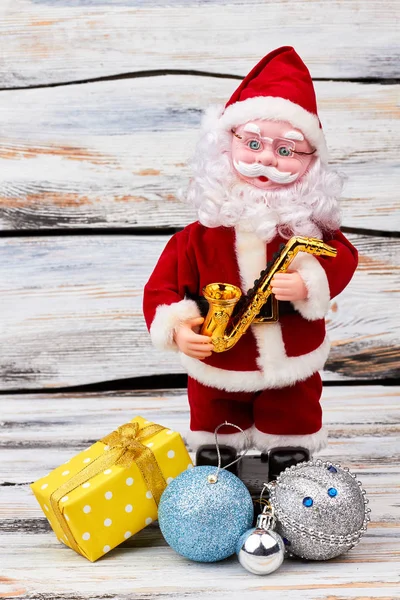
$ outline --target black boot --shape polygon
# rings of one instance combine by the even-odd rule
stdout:
[[[263,453],[256,455],[246,455],[238,462],[238,476],[248,489],[253,499],[258,500],[264,483],[268,481],[268,454]]]
[[[269,453],[269,470],[268,468],[269,475],[268,480],[272,481],[276,480],[280,473],[290,466],[303,462],[310,461],[310,451],[301,447],[278,447],[270,450]]]
[[[215,445],[203,445],[197,449],[195,461],[196,466],[203,466],[205,465],[218,466],[218,455]],[[221,467],[223,467],[234,461],[237,457],[237,452],[235,448],[225,445],[220,445],[219,447],[221,458]],[[236,475],[237,475],[237,470],[238,462],[233,465],[226,469]]]
[[[248,489],[253,501],[254,513],[253,526],[256,525],[258,515],[262,512],[263,506],[260,502],[260,494],[264,483],[268,482],[268,454],[266,453],[255,455],[246,455],[238,462],[238,476]]]

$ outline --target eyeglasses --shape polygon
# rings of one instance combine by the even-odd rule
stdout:
[[[259,136],[256,138],[248,138],[243,144],[253,151],[258,152],[264,150],[265,144],[271,145],[273,151],[276,156],[285,158],[292,157],[295,155],[311,155],[315,153],[316,149],[310,152],[301,152],[295,150],[295,141],[282,138],[273,138]],[[243,140],[243,136],[238,135],[232,128],[231,132],[237,139]]]

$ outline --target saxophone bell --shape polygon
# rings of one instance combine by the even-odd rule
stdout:
[[[201,334],[211,336],[211,340],[214,345],[214,350],[218,352],[218,339],[223,338],[225,333],[226,327],[238,301],[243,293],[238,287],[231,284],[217,282],[208,285],[203,288],[203,294],[209,303],[209,309],[201,329]]]

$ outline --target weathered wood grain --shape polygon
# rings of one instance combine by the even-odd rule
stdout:
[[[43,444],[66,448],[76,445],[83,440],[94,439],[134,417],[138,412],[148,420],[167,422],[168,426],[183,433],[188,426],[188,409],[186,391],[182,389],[146,390],[98,392],[74,392],[62,393],[52,392],[42,393],[4,394],[0,395],[0,446],[6,448],[20,448],[23,444],[41,448]],[[357,386],[325,386],[322,399],[327,424],[330,430],[335,430],[334,438],[342,438],[353,437],[357,432],[362,436],[368,436],[379,431],[382,436],[389,430],[396,426],[400,418],[400,386],[359,385]]]
[[[4,395],[0,397],[0,412],[3,420],[0,432],[1,443],[0,482],[4,483],[4,470],[9,469],[14,482],[24,479],[25,485],[0,486],[0,597],[42,600],[81,600],[90,599],[141,600],[177,598],[195,600],[202,598],[261,600],[268,596],[285,600],[365,600],[375,598],[394,600],[398,597],[399,535],[399,438],[392,437],[393,446],[389,447],[386,427],[400,423],[399,387],[366,386],[325,388],[323,402],[326,425],[344,432],[338,437],[335,433],[329,447],[320,455],[337,460],[350,467],[361,480],[370,500],[372,522],[360,544],[345,555],[324,563],[287,560],[279,570],[265,578],[253,576],[242,569],[234,557],[217,564],[192,563],[178,556],[166,544],[155,523],[124,543],[94,565],[58,543],[26,482],[47,472],[86,445],[88,436],[99,437],[138,413],[183,432],[188,424],[187,400],[184,390],[127,391],[102,394],[42,394]],[[362,444],[351,428],[358,426],[369,427]],[[34,443],[28,452],[14,448],[17,441]],[[53,442],[46,450],[40,447],[43,441]]]
[[[350,598],[384,598],[393,600],[399,598],[396,549],[396,540],[387,540],[386,534],[369,542],[367,537],[359,544],[353,559],[352,550],[346,557],[340,557],[327,563],[321,562],[306,563],[288,559],[278,571],[263,578],[252,575],[242,569],[235,556],[220,563],[212,564],[193,563],[179,556],[170,548],[153,546],[132,548],[125,543],[111,553],[104,559],[92,564],[62,545],[51,535],[19,536],[3,535],[0,549],[2,562],[2,571],[6,576],[3,589],[21,598],[40,600],[105,599],[130,599],[177,598],[195,600],[202,598],[261,600],[267,595],[284,600],[339,600]],[[15,566],[22,556],[29,557],[29,567],[25,558],[21,567]],[[386,560],[388,552],[394,559]]]
[[[2,318],[0,324],[0,386],[2,390],[69,386],[132,377],[183,372],[177,354],[157,351],[152,348],[142,314],[142,289],[167,241],[167,236],[121,236],[90,236],[19,238],[5,238],[0,241],[0,298]],[[399,277],[399,240],[350,235],[350,239],[360,251],[360,266],[350,286],[333,303],[327,321],[333,348],[325,373],[325,379],[363,379],[393,377],[399,374],[399,354],[396,349],[399,337],[398,303]]]
[[[176,0],[167,3],[158,0],[12,0],[1,24],[0,35],[3,64],[0,81],[2,88],[64,82],[151,69],[188,69],[245,75],[264,54],[281,45],[294,45],[309,67],[313,77],[323,78],[398,77],[398,47],[395,15],[398,7],[395,0],[360,2],[337,0],[300,0],[291,3],[289,11],[286,0],[275,0],[270,2],[233,0],[229,2],[222,0]]]
[[[4,126],[0,140],[0,228],[4,230],[83,227],[100,228],[125,227],[182,226],[192,220],[193,212],[177,199],[177,190],[186,187],[190,174],[187,164],[198,138],[201,112],[212,103],[225,103],[237,85],[238,81],[188,76],[166,76],[34,90],[0,92],[0,119]],[[322,121],[332,156],[332,165],[347,177],[342,204],[344,226],[389,231],[400,230],[400,215],[397,190],[398,173],[397,146],[400,130],[396,107],[400,86],[364,85],[354,83],[316,82]]]

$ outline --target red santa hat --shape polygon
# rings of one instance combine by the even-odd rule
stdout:
[[[217,129],[229,130],[234,127],[252,120],[261,119],[281,120],[290,122],[292,126],[301,130],[310,143],[317,149],[317,153],[324,163],[327,159],[327,149],[325,139],[318,116],[316,98],[313,83],[308,69],[294,49],[288,45],[272,51],[261,60],[244,79],[225,106],[223,113],[219,117],[216,124]]]

